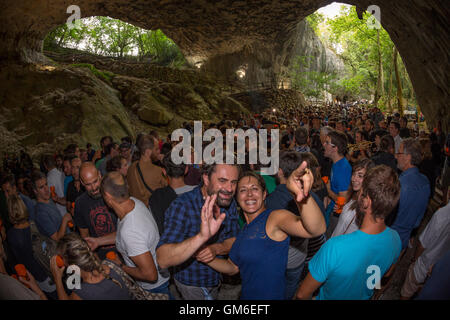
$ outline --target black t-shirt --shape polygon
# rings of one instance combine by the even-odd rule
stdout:
[[[84,186],[80,183],[80,190],[78,191],[75,186],[74,183],[74,181],[72,181],[68,184],[66,198],[68,202],[75,202],[75,200],[85,192],[85,190]]]
[[[155,220],[157,224],[160,236],[163,234],[164,228],[164,215],[166,211],[169,207],[173,200],[177,198],[176,192],[169,186],[157,189],[156,189],[152,194],[149,200],[149,206]]]
[[[94,199],[89,196],[87,192],[85,192],[75,200],[75,205],[74,220],[77,227],[80,228],[88,229],[90,237],[101,237],[116,231],[117,229],[117,217],[115,213],[110,211],[110,210],[104,202],[103,198],[98,199]],[[102,248],[114,247],[114,245],[110,246]]]
[[[8,230],[7,235],[8,245],[17,263],[24,264],[26,268],[34,277],[37,281],[42,282],[48,277],[45,271],[39,263],[34,259],[32,247],[31,231],[29,227],[23,229],[19,229],[12,227]]]

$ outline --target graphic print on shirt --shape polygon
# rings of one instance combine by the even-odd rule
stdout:
[[[92,226],[95,231],[97,237],[101,237],[108,234],[116,231],[111,215],[108,210],[106,206],[97,206],[99,207],[92,208],[89,213],[90,221]]]

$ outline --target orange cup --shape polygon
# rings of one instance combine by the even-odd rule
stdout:
[[[73,222],[71,221],[68,222],[68,227],[71,228],[75,227],[74,226]]]
[[[327,184],[329,180],[328,176],[323,176],[325,177],[322,177],[323,182],[326,184]]]
[[[72,202],[71,206],[73,210],[75,207],[75,202]]]
[[[341,212],[342,214],[342,208],[345,204],[346,200],[345,201],[345,197],[339,197],[338,196],[336,204],[340,207],[336,210],[336,213],[340,214]]]
[[[115,260],[117,256],[115,252],[114,251],[110,251],[106,254],[106,258],[110,260]]]
[[[56,262],[57,266],[61,268],[62,267],[64,266],[64,262],[61,256],[59,255],[57,255],[56,258]]]
[[[27,276],[27,272],[26,267],[22,264],[17,264],[16,266],[15,264],[15,268],[14,266],[16,272],[19,277],[21,277],[26,278]]]
[[[50,189],[52,197],[56,196],[55,187],[56,186],[50,186]]]

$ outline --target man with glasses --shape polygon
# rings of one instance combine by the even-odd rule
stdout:
[[[406,249],[412,230],[419,226],[425,213],[430,195],[430,184],[428,178],[424,175],[420,173],[417,167],[422,160],[421,144],[412,138],[407,138],[402,141],[396,156],[398,167],[402,172],[400,176],[401,192],[398,210],[392,228],[399,233],[402,243],[402,250]]]

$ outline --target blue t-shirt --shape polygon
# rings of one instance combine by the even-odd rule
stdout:
[[[62,218],[60,213],[56,206],[52,200],[48,203],[37,202],[35,209],[35,221],[39,232],[48,237],[51,237],[54,233],[59,231],[60,226],[62,222]]]
[[[239,267],[242,283],[242,287],[241,300],[280,300],[285,299],[285,290],[286,282],[285,274],[287,263],[290,239],[289,235],[284,241],[277,241],[270,239],[266,232],[266,222],[272,210],[268,209],[258,215],[250,224],[246,224],[243,229],[238,235],[230,251],[229,256],[235,265]]]
[[[359,230],[349,234],[339,236],[332,238],[324,244],[309,263],[309,270],[313,278],[317,281],[323,283],[318,296],[318,300],[365,300],[370,299],[373,294],[373,289],[369,288],[368,284],[374,285],[373,276],[375,273],[371,266],[378,266],[380,273],[380,281],[382,277],[397,260],[401,250],[401,241],[397,232],[387,226],[384,231],[375,235],[365,233]]]
[[[67,194],[67,189],[70,182],[73,181],[73,177],[71,174],[70,176],[66,176],[64,180],[64,194],[65,198]]]
[[[348,161],[345,157],[335,163],[333,163],[330,176],[330,185],[331,189],[334,193],[339,194],[339,192],[347,191],[350,185],[351,181],[352,171],[352,167]],[[332,200],[326,209],[326,213],[325,218],[328,227],[330,213],[332,212],[335,204],[336,203]]]

